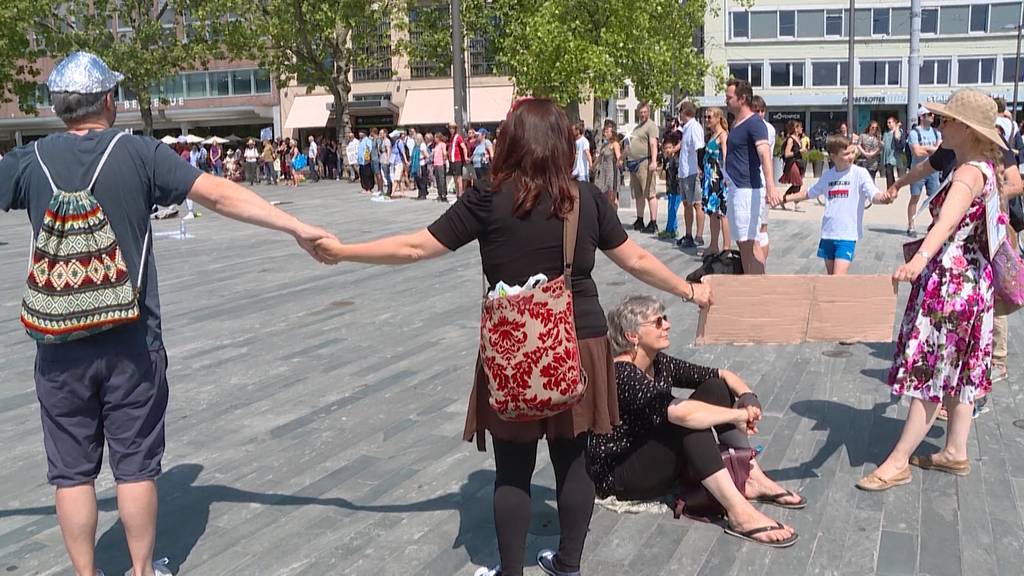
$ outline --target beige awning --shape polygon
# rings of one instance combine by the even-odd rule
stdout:
[[[330,115],[330,105],[333,101],[333,95],[298,96],[293,103],[284,122],[284,129],[313,128],[322,128],[326,126]]]
[[[454,97],[452,88],[440,88],[436,89],[412,89],[407,91],[398,124],[405,126],[446,124],[454,121]],[[514,89],[511,85],[500,86],[470,87],[469,92],[469,115],[471,124],[494,123],[504,120],[513,100]]]

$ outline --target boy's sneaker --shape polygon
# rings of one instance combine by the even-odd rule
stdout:
[[[677,242],[677,245],[682,248],[692,248],[696,246],[693,237],[689,235],[685,236]]]
[[[474,575],[475,576],[500,576],[501,572],[500,569],[500,565],[491,568],[485,567],[478,568]]]
[[[633,230],[636,231],[642,231],[644,228],[644,224],[642,219],[641,218],[637,218],[637,219],[633,224]]]
[[[659,229],[657,222],[652,220],[646,227],[644,227],[642,231],[645,233],[652,234],[657,233]]]
[[[705,242],[702,236],[697,236],[694,241],[697,246],[704,246]]]
[[[169,558],[163,558],[155,561],[152,564],[153,571],[155,576],[173,576],[171,571],[167,567],[169,563]],[[124,576],[134,576],[133,569],[130,568],[126,571]]]
[[[547,549],[539,551],[537,558],[537,563],[538,565],[544,573],[550,576],[581,576],[580,571],[567,572],[556,569],[555,564],[555,559],[556,553],[552,550]]]

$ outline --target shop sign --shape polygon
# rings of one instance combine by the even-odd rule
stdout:
[[[158,98],[153,98],[151,101],[151,109],[156,109],[178,107],[184,106],[185,104],[183,96],[176,98],[170,98],[164,103]],[[140,106],[138,99],[119,101],[118,104],[123,110],[138,110]]]
[[[787,122],[791,120],[803,121],[804,117],[804,112],[780,111],[768,112],[768,118],[769,122]]]
[[[944,103],[948,101],[951,96],[951,93],[941,93],[939,94],[929,94],[922,98],[922,102],[935,103]],[[1002,98],[1005,100],[1010,100],[1011,98],[1009,94],[1003,93],[990,93],[989,96],[994,99],[998,98]]]
[[[854,96],[854,104],[865,105],[898,104],[905,103],[906,99],[905,95],[889,94],[878,94],[874,95]],[[845,95],[842,99],[842,104],[846,104],[850,101]]]

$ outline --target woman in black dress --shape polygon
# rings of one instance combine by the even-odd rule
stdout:
[[[483,450],[485,429],[492,435],[495,457],[494,513],[501,567],[482,567],[477,575],[522,576],[531,509],[530,490],[539,440],[546,437],[554,470],[561,532],[558,551],[544,550],[538,557],[538,564],[548,575],[570,575],[578,571],[594,502],[595,488],[585,466],[585,447],[590,432],[610,433],[619,417],[611,348],[595,282],[591,276],[597,249],[605,253],[614,263],[647,284],[702,306],[711,304],[709,288],[687,283],[628,237],[605,194],[591,184],[571,181],[575,152],[569,124],[564,111],[548,99],[525,99],[514,104],[497,139],[490,183],[481,180],[427,229],[362,244],[319,243],[316,250],[328,262],[348,261],[381,264],[404,264],[441,256],[477,239],[487,283],[492,287],[500,281],[519,286],[536,273],[542,273],[552,280],[562,274],[563,264],[563,219],[578,205],[578,227],[571,283],[581,366],[589,379],[585,395],[573,408],[544,419],[527,422],[511,422],[500,419],[490,407],[488,386],[479,369],[471,395],[464,436]]]

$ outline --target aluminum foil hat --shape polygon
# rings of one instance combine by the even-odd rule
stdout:
[[[123,79],[123,75],[113,71],[96,55],[81,50],[70,54],[54,68],[47,81],[47,85],[50,92],[71,92],[87,94],[101,93],[112,89]]]

